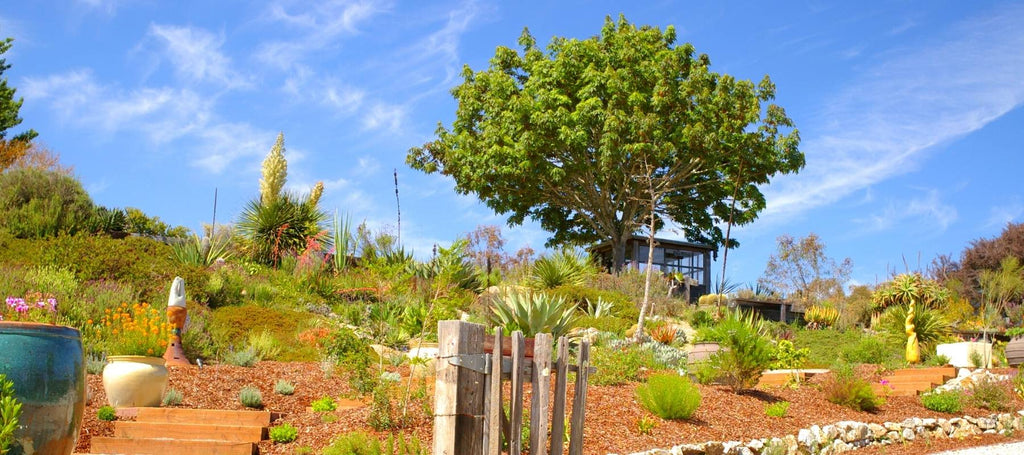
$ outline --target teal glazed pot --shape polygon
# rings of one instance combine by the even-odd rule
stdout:
[[[84,413],[86,396],[85,363],[80,333],[76,329],[55,325],[19,322],[0,321],[0,374],[4,374],[14,385],[16,399],[22,403],[22,411],[9,455],[66,455],[72,453],[76,445]]]

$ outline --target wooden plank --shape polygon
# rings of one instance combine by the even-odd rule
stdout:
[[[565,423],[565,412],[568,366],[569,362],[568,355],[568,340],[565,336],[558,338],[557,357],[555,367],[556,381],[555,390],[553,391],[554,399],[552,418],[551,442],[550,449],[552,453],[561,453],[564,441]]]
[[[543,333],[535,335],[535,341],[533,362],[532,395],[530,431],[530,454],[535,455],[547,455],[548,415],[549,410],[551,363],[552,335]]]
[[[578,363],[579,371],[576,378],[572,415],[570,425],[570,438],[569,455],[583,455],[583,434],[585,414],[585,406],[589,373],[590,361],[590,341],[584,340],[580,346],[578,357]]]
[[[137,409],[136,421],[141,422],[169,423],[216,424],[267,427],[271,424],[271,413],[267,411],[244,411],[199,409],[142,407]]]
[[[522,426],[524,369],[525,365],[525,344],[522,332],[516,331],[512,333],[511,348],[512,363],[511,382],[509,444],[509,453],[519,455],[522,451],[522,443],[521,438]]]
[[[263,427],[227,425],[190,424],[117,421],[114,425],[114,437],[142,439],[167,438],[182,440],[213,440],[235,442],[258,442],[266,438],[267,429]]]
[[[483,452],[484,399],[483,395],[485,374],[467,368],[453,365],[448,360],[461,356],[483,354],[484,326],[460,321],[440,321],[438,325],[439,349],[438,355],[435,400],[434,455],[477,455]]]
[[[122,454],[159,455],[177,453],[192,453],[208,455],[252,455],[258,452],[256,444],[249,442],[199,441],[165,439],[132,439],[101,437],[92,437],[89,451],[94,454]]]
[[[494,338],[494,345],[492,350],[491,373],[489,378],[489,389],[487,406],[486,447],[487,455],[500,455],[501,449],[502,389],[501,383],[502,357],[502,327],[496,327]]]

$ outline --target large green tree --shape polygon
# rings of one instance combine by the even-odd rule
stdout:
[[[436,139],[410,151],[406,161],[415,169],[452,176],[459,194],[474,193],[496,212],[508,215],[511,226],[531,217],[553,234],[548,244],[610,241],[617,269],[624,263],[625,242],[650,216],[651,180],[669,191],[656,195],[664,207],[656,214],[659,227],[669,218],[682,226],[688,239],[718,245],[725,241],[717,225],[729,218],[731,197],[737,197],[734,224],[750,223],[766,203],[757,185],[768,183],[770,176],[797,171],[804,165],[797,132],[781,107],[771,103],[776,89],[767,76],[758,84],[709,71],[710,59],[687,44],[675,45],[675,28],[637,27],[624,19],[606,19],[601,35],[583,40],[554,37],[545,53],[526,29],[519,40],[521,52],[499,45],[488,69],[476,72],[465,66],[462,83],[451,91],[459,103],[453,127],[438,126]]]
[[[0,57],[0,140],[6,140],[6,136],[9,129],[19,125],[22,121],[18,114],[23,101],[22,97],[15,99],[16,88],[8,86],[6,77],[3,73],[12,66],[7,63],[5,58]],[[30,141],[36,137],[37,133],[33,130],[29,129],[13,137],[11,140],[24,141]],[[11,47],[13,40],[11,37],[0,41],[0,56],[6,53]]]

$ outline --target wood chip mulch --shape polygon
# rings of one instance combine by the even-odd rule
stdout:
[[[795,388],[775,388],[735,394],[725,387],[701,385],[702,402],[692,419],[685,421],[664,421],[644,410],[635,400],[636,383],[619,386],[592,386],[588,389],[585,437],[586,454],[628,453],[683,444],[709,441],[744,440],[793,434],[814,424],[824,425],[846,420],[865,422],[899,422],[909,417],[948,418],[953,416],[924,409],[917,397],[889,397],[879,411],[874,413],[860,412],[830,403],[813,384]],[[324,396],[358,398],[343,374],[334,373],[327,377],[318,363],[260,362],[253,368],[216,365],[202,367],[171,367],[169,387],[183,393],[184,399],[179,407],[236,410],[246,409],[238,402],[238,391],[249,384],[261,390],[265,409],[284,416],[274,424],[288,422],[299,429],[298,440],[289,444],[275,445],[269,441],[260,442],[260,454],[291,454],[299,447],[308,446],[318,453],[336,436],[353,431],[372,432],[367,425],[369,406],[335,412],[336,420],[308,411],[311,402]],[[100,375],[88,375],[90,395],[77,452],[88,452],[92,436],[113,436],[113,423],[98,420],[95,411],[106,403]],[[899,444],[876,449],[860,449],[859,454],[902,454],[921,453],[1007,441],[1003,436],[987,437],[958,440],[936,440],[905,445]],[[431,444],[432,421],[422,409],[412,409],[409,414],[415,416],[411,425],[400,432],[416,434],[426,448]],[[774,418],[765,416],[765,406],[776,401],[791,402],[786,417]],[[274,393],[274,385],[279,378],[295,384],[295,393],[289,397]],[[656,422],[651,434],[640,434],[638,424],[642,417]],[[983,416],[994,412],[972,407],[963,409],[962,415]],[[1011,409],[1024,409],[1024,402],[1014,395]]]

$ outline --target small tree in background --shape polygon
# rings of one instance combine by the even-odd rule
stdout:
[[[810,233],[805,238],[796,239],[789,235],[778,236],[777,253],[770,256],[763,276],[758,280],[759,284],[778,290],[788,298],[806,307],[819,303],[831,297],[843,295],[843,288],[852,271],[852,261],[847,258],[838,263],[825,254],[825,245],[816,234]]]

